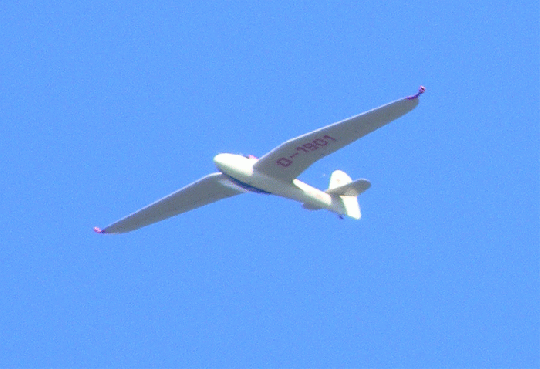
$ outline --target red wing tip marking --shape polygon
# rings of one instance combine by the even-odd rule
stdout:
[[[94,227],[94,231],[97,233],[101,234],[106,233],[98,227]]]
[[[424,86],[420,86],[420,87],[417,93],[414,95],[407,97],[407,99],[412,100],[417,98],[426,91],[426,90]]]

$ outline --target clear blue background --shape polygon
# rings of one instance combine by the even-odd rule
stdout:
[[[0,175],[2,233],[0,252],[0,367],[536,367],[540,366],[539,179],[539,1],[445,1],[329,2],[262,2],[4,1],[0,6]],[[415,111],[317,163],[299,178],[317,187],[326,189],[331,171],[341,168],[354,178],[370,178],[373,187],[360,197],[363,220],[340,220],[330,212],[305,212],[298,203],[276,197],[250,194],[228,199],[126,235],[99,236],[91,228],[105,225],[215,170],[211,158],[221,152],[262,155],[285,140],[416,92],[421,83],[428,89]]]

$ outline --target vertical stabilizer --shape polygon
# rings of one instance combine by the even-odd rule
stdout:
[[[346,212],[346,215],[355,219],[359,220],[361,217],[361,212],[359,204],[357,198],[357,196],[341,196]]]
[[[332,174],[330,178],[329,188],[326,192],[331,194],[334,192],[347,193],[344,186],[352,182],[352,178],[344,172],[340,170],[335,170]],[[341,198],[345,213],[345,215],[349,216],[355,219],[361,219],[361,212],[360,207],[357,200],[357,195],[339,195],[340,199]],[[340,190],[332,191],[337,189],[342,188],[346,191],[342,192]]]
[[[327,189],[334,189],[345,185],[351,182],[352,182],[352,180],[350,176],[349,176],[344,172],[340,170],[335,170],[332,174],[330,178],[329,188]]]

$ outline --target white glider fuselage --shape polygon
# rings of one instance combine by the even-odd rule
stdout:
[[[254,167],[258,160],[254,158],[247,158],[241,155],[223,153],[215,156],[213,160],[218,169],[228,177],[222,181],[230,181],[227,183],[222,182],[224,185],[242,189],[244,191],[250,191],[267,193],[277,195],[297,201],[303,204],[306,209],[326,209],[341,215],[347,214],[340,196],[333,196],[309,185],[297,179],[293,179],[292,182],[286,182],[266,175],[255,170]]]

